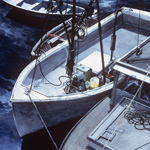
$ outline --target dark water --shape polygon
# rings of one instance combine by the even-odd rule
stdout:
[[[12,89],[17,78],[22,69],[30,62],[30,52],[35,43],[36,43],[46,30],[43,30],[44,24],[41,24],[45,21],[40,21],[36,19],[28,18],[31,16],[23,16],[23,15],[13,11],[10,12],[10,8],[5,5],[1,0],[0,3],[0,150],[31,150],[29,149],[36,150],[53,150],[54,147],[49,138],[47,133],[43,130],[31,135],[24,137],[23,140],[18,136],[14,123],[11,105],[9,101],[11,94]],[[78,119],[68,122],[67,122],[49,130],[51,132],[58,145],[59,145],[67,132],[73,125]],[[117,8],[124,6],[135,8],[139,8],[141,9],[150,11],[150,2],[147,0],[118,0]],[[114,11],[116,6],[116,0],[100,0],[101,17],[103,18]],[[89,0],[78,0],[78,5],[85,6]],[[59,22],[48,23],[48,28],[52,28],[52,27]]]

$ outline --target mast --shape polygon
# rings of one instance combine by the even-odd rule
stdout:
[[[71,77],[72,75],[74,63],[74,44],[75,30],[75,19],[76,9],[75,4],[76,6],[76,0],[73,0],[73,10],[72,25],[72,33],[70,45],[69,50],[69,54],[67,62],[66,69],[68,76]]]
[[[104,85],[106,81],[105,72],[105,68],[104,61],[103,48],[102,37],[101,28],[100,17],[99,4],[99,0],[96,0],[97,4],[98,17],[98,21],[99,35],[100,41],[101,55],[102,62],[103,74],[103,79]]]

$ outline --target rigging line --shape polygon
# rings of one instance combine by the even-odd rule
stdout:
[[[54,145],[56,149],[57,150],[58,150],[58,147],[51,134],[49,130],[42,117],[36,105],[29,94],[28,92],[28,94],[29,98],[33,105],[35,109],[38,114],[39,117],[47,132]]]
[[[138,49],[139,41],[139,32],[140,24],[140,20],[141,10],[139,10],[139,16],[138,25],[138,29],[137,42],[137,47]]]
[[[44,37],[42,41],[42,38],[44,36],[45,32],[44,32],[46,29],[48,21],[48,16],[50,12],[50,9],[48,4],[46,14],[44,20],[45,20],[44,23],[42,31],[43,36],[40,38],[40,42],[38,47],[37,48],[37,53],[38,57],[40,53],[40,48],[43,42],[45,43]],[[49,3],[53,1],[51,0],[48,1]]]
[[[118,0],[116,0],[115,12],[116,12],[118,4]]]
[[[145,146],[149,144],[150,144],[150,142],[148,142],[135,149],[133,150],[137,150],[140,149]]]
[[[45,21],[43,29],[43,35],[44,33],[44,29],[45,31],[48,23],[48,18],[50,11],[50,10],[49,6],[52,1],[53,0],[49,0],[48,3],[46,13]]]
[[[112,133],[109,137],[107,141],[106,141],[104,146],[103,146],[102,150],[105,150],[105,148],[108,143],[113,135],[116,131],[122,121],[126,114],[129,110],[134,100],[141,88],[148,75],[150,72],[150,68],[148,68],[147,74],[145,76],[139,87],[136,92],[128,106],[126,110],[118,123]]]
[[[29,91],[33,90],[32,89],[33,83],[35,76],[36,71],[38,62],[38,56],[35,61],[36,61],[35,64],[34,68],[33,73],[31,84]]]
[[[39,53],[40,55],[40,45],[41,47],[43,40],[44,42],[44,38],[42,41],[42,37],[41,37],[39,45],[37,48],[37,53],[38,57],[37,56],[35,64],[32,78],[31,85],[29,90],[31,91],[33,84],[34,79],[35,77],[35,73],[37,68],[38,58],[40,56]],[[46,25],[47,19],[47,17],[46,18],[45,24],[43,30],[43,35],[44,33],[44,29]],[[48,13],[50,12],[46,12]],[[47,15],[49,14],[45,15],[47,16]]]
[[[70,40],[69,35],[67,31],[66,25],[64,19],[64,17],[62,13],[61,7],[58,1],[59,0],[55,0],[59,9],[60,14],[62,18],[62,20],[66,34],[68,41],[70,47]]]

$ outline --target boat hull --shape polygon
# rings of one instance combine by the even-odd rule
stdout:
[[[30,18],[41,19],[45,19],[51,21],[59,21],[59,23],[62,17],[61,18],[60,14],[48,14],[50,15],[43,13],[39,13],[32,11],[21,9],[17,7],[10,5],[8,5],[12,8],[11,12],[14,14],[18,14],[25,17],[26,19],[28,16],[29,20],[30,21],[31,21]],[[70,18],[71,18],[72,15],[71,14],[68,14],[64,15],[64,20],[66,20]]]
[[[28,8],[22,7],[16,4],[14,4],[6,0],[3,0],[3,2],[11,8],[12,8],[13,13],[17,12],[16,13],[17,16],[18,14],[27,18],[28,16],[29,18],[30,16],[29,21],[32,21],[30,20],[31,16],[32,18],[47,19],[45,20],[55,21],[59,21],[59,23],[61,19],[62,21],[62,16],[61,16],[59,11],[55,12],[57,13],[53,12],[49,12],[49,14],[47,11],[43,12],[40,12],[40,11]],[[66,13],[63,15],[63,19],[66,20],[72,17],[72,13]],[[85,10],[84,9],[80,7],[81,8],[79,8],[81,12],[78,14],[83,14],[81,13]],[[73,5],[69,4],[67,5],[71,6]],[[77,7],[78,9],[78,6]]]
[[[43,122],[41,121],[43,120],[47,127],[51,127],[59,124],[72,119],[83,116],[85,113],[99,101],[104,97],[109,94],[110,94],[111,90],[111,89],[108,90],[98,94],[89,96],[85,98],[81,98],[70,100],[64,101],[58,100],[60,101],[56,101],[38,102],[34,102],[34,105],[33,103],[28,101],[26,102],[16,102],[18,103],[13,102],[12,104],[13,108],[14,118],[17,128],[19,135],[22,137],[30,133],[32,133],[44,128]],[[42,120],[41,119],[40,117],[42,117]],[[37,111],[38,108],[38,113]]]

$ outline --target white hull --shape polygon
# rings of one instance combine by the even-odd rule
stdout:
[[[84,98],[74,99],[62,101],[64,100],[61,100],[57,101],[45,100],[45,102],[35,102],[35,104],[43,119],[47,127],[51,127],[61,123],[68,120],[83,116],[89,109],[99,101],[101,100],[101,98],[109,94],[110,94],[111,89],[112,87],[112,83],[109,90],[109,88],[108,87],[108,92],[106,89],[100,93],[96,95],[90,96],[88,96]],[[13,111],[15,119],[16,126],[18,130],[18,132],[21,137],[28,134],[39,130],[44,128],[44,126],[41,119],[40,118],[38,113],[32,102],[25,102],[21,103],[15,102],[13,104]]]

